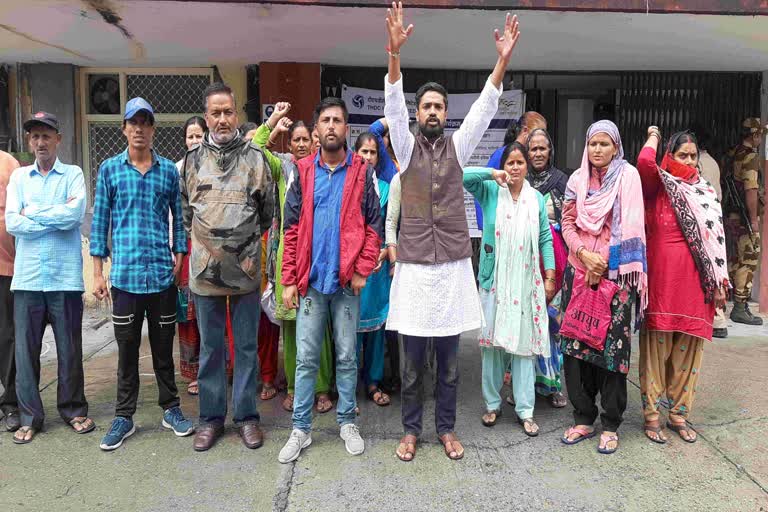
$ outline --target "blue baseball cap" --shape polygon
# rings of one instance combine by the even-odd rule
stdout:
[[[154,122],[154,112],[152,106],[144,99],[140,97],[137,97],[130,100],[126,103],[125,113],[124,120],[132,119],[135,115],[141,111],[146,111],[148,114],[153,124]]]

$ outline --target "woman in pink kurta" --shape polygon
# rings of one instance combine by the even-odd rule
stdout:
[[[561,439],[564,444],[572,445],[594,436],[596,432],[594,425],[599,413],[603,430],[598,447],[599,453],[608,454],[615,452],[619,446],[618,430],[627,404],[627,374],[629,370],[631,351],[631,321],[633,305],[637,304],[641,313],[647,302],[646,249],[641,185],[637,170],[625,160],[620,135],[614,123],[603,119],[588,129],[581,167],[570,177],[565,192],[562,217],[562,233],[569,250],[569,262],[564,275],[562,302],[565,312],[563,327],[569,324],[569,305],[573,294],[582,289],[581,284],[598,286],[604,278],[614,283],[619,290],[610,295],[610,322],[603,347],[598,349],[581,339],[571,338],[561,332],[561,345],[564,356],[564,369],[569,398],[574,410],[574,425],[567,430]],[[596,402],[599,393],[601,413]]]
[[[662,445],[667,440],[661,431],[659,409],[665,394],[671,404],[667,426],[688,442],[696,442],[696,433],[685,423],[694,399],[705,340],[711,340],[716,303],[724,301],[727,272],[721,210],[715,189],[701,177],[697,167],[699,152],[695,136],[688,132],[680,132],[672,136],[660,167],[656,165],[657,149],[661,139],[657,128],[651,126],[647,142],[638,157],[637,168],[640,174],[645,206],[648,259],[649,302],[640,339],[640,375],[646,437]]]

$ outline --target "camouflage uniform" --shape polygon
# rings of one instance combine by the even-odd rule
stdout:
[[[181,193],[185,227],[191,233],[192,247],[190,262],[190,289],[195,294],[205,296],[243,295],[260,289],[261,279],[261,234],[268,230],[273,219],[274,205],[273,183],[264,155],[258,147],[238,136],[225,146],[219,147],[210,144],[206,136],[201,144],[187,152],[181,171]]]
[[[729,257],[729,271],[734,288],[734,302],[739,303],[746,303],[751,297],[753,274],[757,267],[760,254],[760,240],[758,231],[751,235],[743,218],[731,200],[730,201],[725,204],[727,249]],[[742,202],[746,206],[746,191],[750,190],[759,189],[760,162],[759,153],[759,147],[752,147],[742,142],[729,153],[732,163],[731,168],[724,171],[732,173],[735,185]],[[744,129],[751,129],[753,134],[764,130],[760,123],[759,119],[752,118],[744,121],[743,125]]]

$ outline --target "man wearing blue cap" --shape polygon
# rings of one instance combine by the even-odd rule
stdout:
[[[103,259],[111,255],[107,243],[109,233],[112,239],[111,293],[113,304],[113,325],[119,351],[116,416],[99,446],[104,450],[114,450],[135,431],[133,420],[139,391],[139,354],[144,318],[147,317],[153,366],[159,390],[159,404],[164,412],[161,424],[179,436],[189,436],[195,429],[180,411],[173,356],[176,315],[176,282],[186,248],[186,237],[183,226],[177,170],[174,163],[158,155],[152,148],[154,132],[154,113],[150,104],[142,98],[133,98],[126,104],[123,131],[129,147],[120,154],[103,162],[98,171],[91,237],[90,252],[94,262],[94,295],[101,301],[108,293],[103,271]],[[169,243],[169,210],[173,219],[172,249]]]

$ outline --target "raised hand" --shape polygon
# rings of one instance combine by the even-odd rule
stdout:
[[[270,128],[273,129],[277,126],[277,124],[282,118],[286,116],[292,105],[288,102],[276,102],[273,112],[270,116],[267,123]]]
[[[293,122],[290,118],[284,117],[278,121],[273,131],[279,134],[283,133],[287,133],[293,124]]]
[[[413,25],[411,24],[405,27],[403,19],[403,11],[402,2],[397,3],[393,2],[391,8],[387,10],[386,24],[388,32],[389,51],[392,53],[399,53],[400,48],[403,46],[413,31]]]
[[[499,57],[507,62],[509,61],[520,35],[519,27],[519,23],[516,15],[512,16],[507,12],[503,34],[500,35],[498,29],[494,30],[494,34],[496,49]]]

